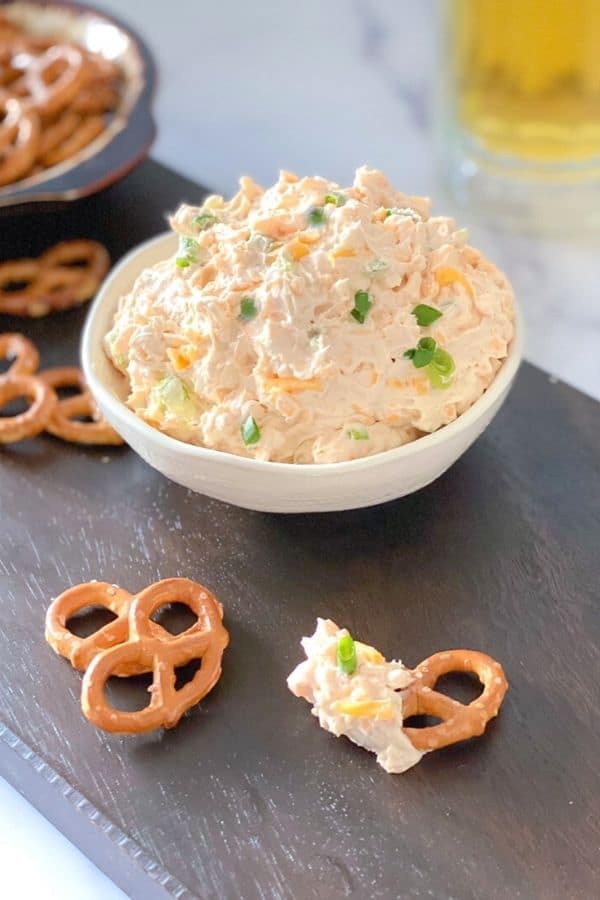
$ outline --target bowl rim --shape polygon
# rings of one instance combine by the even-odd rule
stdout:
[[[474,424],[509,388],[522,361],[524,340],[524,323],[520,306],[515,298],[515,332],[506,357],[492,382],[482,395],[463,413],[450,423],[409,443],[358,459],[329,463],[292,463],[254,459],[185,442],[164,433],[144,422],[105,386],[94,370],[94,360],[97,353],[104,353],[101,341],[95,344],[100,314],[111,299],[111,289],[117,277],[130,267],[140,254],[173,238],[172,231],[166,231],[139,244],[127,253],[111,271],[103,283],[88,312],[81,339],[80,351],[85,377],[93,393],[114,412],[116,418],[123,420],[149,441],[165,451],[207,463],[218,461],[244,470],[291,474],[296,471],[312,478],[359,472],[409,458],[447,442]],[[115,296],[113,303],[119,302]]]

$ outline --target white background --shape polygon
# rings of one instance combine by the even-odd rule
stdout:
[[[402,190],[438,195],[431,145],[428,96],[435,69],[434,35],[436,22],[434,0],[260,0],[251,4],[242,0],[127,0],[105,0],[104,6],[129,21],[147,39],[155,54],[161,75],[156,105],[159,134],[153,153],[159,160],[223,193],[233,192],[239,174],[247,173],[268,184],[280,167],[350,181],[355,166],[365,163],[383,168]],[[540,366],[600,397],[600,302],[598,290],[597,239],[573,239],[566,242],[496,235],[483,226],[472,227],[473,243],[478,243],[510,274],[523,306],[528,326],[528,356]],[[0,780],[0,869],[3,885],[1,896],[69,900],[111,899],[125,896],[6,784]]]

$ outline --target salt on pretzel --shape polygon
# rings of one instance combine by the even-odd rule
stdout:
[[[92,445],[123,445],[123,440],[101,415],[90,393],[87,389],[83,373],[78,367],[56,367],[39,372],[39,378],[56,391],[61,388],[78,388],[81,393],[63,399],[59,399],[46,425],[46,431],[68,442]],[[78,417],[90,419],[92,421],[77,421]]]
[[[20,100],[10,96],[0,97],[0,187],[18,180],[26,175],[32,167],[38,155],[40,139],[40,122],[38,114],[35,110],[25,108]]]
[[[27,259],[13,260],[0,263],[0,313],[29,317],[41,317],[53,311],[65,310],[82,303],[95,293],[109,268],[110,258],[105,248],[96,241],[78,239],[60,242],[47,250],[37,259]],[[24,285],[17,290],[11,288],[16,284]]]
[[[13,86],[16,92],[26,97],[27,103],[46,117],[56,114],[72,103],[86,79],[86,72],[84,50],[71,44],[54,44],[37,53],[24,50],[14,57],[13,64],[16,68],[23,69],[23,74]]]
[[[490,657],[478,651],[461,649],[439,652],[422,661],[414,670],[415,680],[403,693],[403,713],[405,718],[423,714],[436,717],[442,720],[439,724],[423,728],[403,727],[404,731],[416,749],[426,752],[444,747],[465,740],[483,733],[488,722],[496,716],[507,689],[508,684],[501,665]],[[483,693],[467,705],[434,690],[439,677],[452,672],[462,672],[475,674],[483,685]]]
[[[137,734],[163,727],[170,728],[176,725],[185,711],[200,701],[215,685],[220,678],[222,655],[229,641],[229,635],[222,623],[222,606],[204,586],[184,578],[172,578],[153,584],[134,597],[129,610],[129,635],[127,641],[97,654],[85,672],[82,687],[82,709],[86,717],[98,727],[110,732]],[[153,671],[150,703],[146,708],[132,712],[120,710],[109,705],[105,695],[105,686],[108,679],[122,668],[136,665]],[[151,617],[161,606],[175,602],[184,603],[197,615],[197,622],[181,634],[173,635],[161,628],[161,633],[157,635]],[[198,658],[202,664],[191,680],[180,689],[176,689],[176,668]]]
[[[10,375],[0,378],[0,409],[11,401],[24,397],[31,400],[31,404],[25,412],[10,416],[0,417],[0,444],[14,443],[35,436],[43,431],[47,424],[57,401],[56,395],[52,389],[38,378],[32,375]]]
[[[23,335],[18,333],[5,333],[0,335],[0,360],[12,360],[12,364],[4,374],[4,376],[31,375],[37,371],[40,359],[38,350],[33,343]]]
[[[99,652],[125,642],[129,635],[128,617],[133,595],[114,584],[94,581],[73,586],[54,599],[47,611],[45,623],[45,638],[56,653],[68,659],[75,669],[84,671]],[[91,607],[101,607],[113,613],[117,617],[86,637],[77,636],[67,627],[68,620],[81,611]],[[142,666],[133,663],[116,668],[114,674],[123,677],[142,673],[149,670]],[[156,630],[161,626],[152,623]]]

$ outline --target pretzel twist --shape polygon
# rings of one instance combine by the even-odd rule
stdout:
[[[60,146],[70,137],[77,127],[82,118],[77,113],[71,109],[66,109],[52,122],[45,127],[41,133],[39,147],[39,158],[43,159]]]
[[[120,587],[104,582],[90,582],[71,587],[53,601],[47,611],[45,623],[45,637],[56,653],[68,659],[77,670],[85,670],[97,653],[126,641],[129,633],[128,618],[132,595]],[[79,637],[69,630],[67,623],[70,618],[88,607],[101,607],[114,613],[116,618],[87,637]],[[145,671],[137,667],[127,667],[114,673],[120,675],[136,674]]]
[[[79,117],[61,142],[57,142],[52,149],[48,150],[44,153],[40,153],[39,158],[43,166],[50,167],[72,157],[81,150],[88,146],[105,128],[105,124],[101,115],[95,114],[85,118]]]
[[[186,710],[200,701],[214,686],[220,678],[222,655],[229,641],[229,635],[222,623],[222,606],[206,588],[185,578],[172,578],[151,585],[134,598],[129,609],[129,636],[127,641],[97,654],[85,672],[82,687],[82,709],[86,717],[98,727],[111,732],[128,733],[142,733],[161,727],[170,728],[176,725]],[[150,703],[146,708],[132,712],[116,709],[107,702],[104,689],[107,681],[113,674],[135,665],[153,672]],[[159,607],[174,602],[184,603],[197,615],[197,622],[181,634],[174,636],[160,627],[160,634],[150,618]],[[187,684],[177,690],[175,668],[200,657],[201,667]]]
[[[91,297],[99,287],[110,265],[110,259],[105,248],[96,241],[78,239],[60,242],[46,251],[39,258],[7,261],[0,264],[0,312],[17,316],[40,317],[54,311],[65,310],[80,304]],[[11,289],[16,283],[25,285],[16,290]]]
[[[33,375],[10,375],[0,378],[0,409],[13,400],[24,397],[32,401],[28,408],[25,412],[11,416],[4,416],[0,418],[0,444],[7,444],[17,442],[27,438],[33,437],[43,431],[47,424],[57,401],[56,395],[51,388]]]
[[[403,727],[404,731],[417,749],[425,752],[441,748],[483,733],[488,722],[496,716],[507,689],[508,684],[501,665],[490,657],[478,651],[464,650],[451,650],[437,653],[421,662],[414,671],[415,680],[403,693],[403,710],[404,718],[422,714],[434,716],[442,720],[439,724],[423,728]],[[466,705],[434,690],[439,677],[452,672],[464,672],[477,675],[483,686],[483,693],[473,701]]]
[[[31,375],[36,372],[39,365],[39,354],[34,344],[23,335],[16,333],[5,333],[0,335],[0,360],[14,360],[4,376]]]
[[[106,421],[101,415],[86,385],[82,371],[76,367],[58,367],[45,370],[39,374],[39,378],[56,391],[61,388],[79,387],[80,393],[63,399],[59,399],[46,425],[46,431],[68,442],[93,445],[123,445],[123,440]],[[77,417],[85,417],[92,421],[77,421]]]
[[[70,44],[54,44],[38,54],[25,50],[13,60],[15,67],[24,69],[22,77],[12,86],[15,90],[27,97],[28,104],[47,117],[59,112],[74,101],[79,90],[85,82],[86,77],[85,58],[82,49]]]
[[[44,430],[69,442],[90,445],[121,445],[124,441],[102,416],[87,388],[82,371],[76,367],[59,367],[36,373],[39,362],[39,353],[30,340],[17,333],[0,334],[0,359],[14,360],[6,373],[0,377],[0,409],[12,400],[23,397],[32,401],[28,409],[19,415],[0,417],[0,443],[13,443],[36,435]],[[78,388],[80,393],[67,398],[59,398],[56,391],[61,388]],[[86,418],[91,421],[77,421],[78,417]]]
[[[38,155],[40,139],[40,121],[37,112],[32,109],[26,109],[21,101],[13,97],[0,97],[0,187],[24,177],[32,167]]]
[[[116,88],[105,80],[101,78],[90,82],[88,86],[80,91],[72,105],[72,109],[77,113],[85,115],[109,112],[117,106],[119,101],[119,94]]]

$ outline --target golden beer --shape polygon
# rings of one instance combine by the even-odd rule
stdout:
[[[454,81],[456,123],[485,153],[506,155],[542,165],[600,160],[600,0],[451,0],[448,19],[450,68]]]

